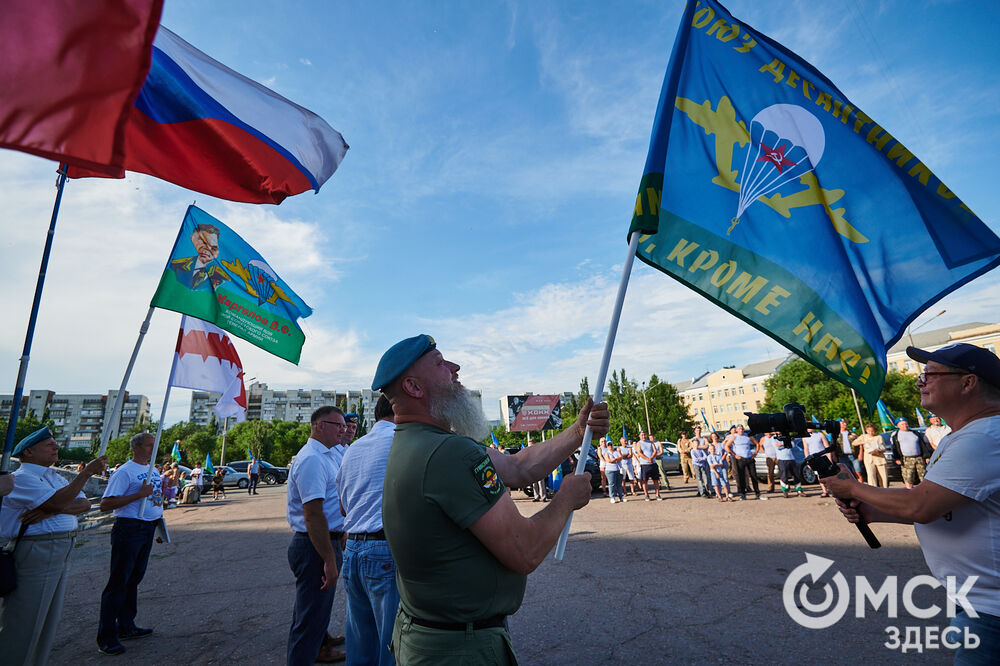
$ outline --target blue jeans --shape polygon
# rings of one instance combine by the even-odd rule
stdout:
[[[860,461],[852,454],[848,454],[841,452],[838,455],[838,461],[845,464],[857,474],[861,474],[863,465],[862,461]]]
[[[698,495],[711,496],[712,492],[712,485],[710,479],[710,468],[695,464],[693,466],[698,488]]]
[[[979,618],[970,618],[963,608],[957,612],[950,625],[963,630],[960,635],[950,631],[949,642],[964,642],[964,627],[971,634],[978,636],[980,643],[976,649],[957,648],[953,664],[964,666],[986,666],[998,663],[1000,659],[1000,617],[978,612]]]
[[[115,521],[111,534],[111,554],[109,578],[101,596],[101,600],[97,641],[101,647],[119,644],[119,631],[134,628],[137,611],[137,588],[145,573],[156,526],[160,522],[118,517]]]
[[[609,488],[609,493],[612,499],[616,498],[620,499],[624,498],[621,473],[619,471],[607,469],[605,470]]]
[[[323,560],[313,546],[307,534],[295,532],[287,550],[288,563],[296,579],[296,591],[292,622],[289,632],[287,651],[287,665],[292,666],[310,666],[315,663],[329,624],[335,592],[335,585],[327,590],[321,590],[323,571]],[[330,537],[335,551],[338,571],[342,568],[343,557],[339,539]]]
[[[399,598],[395,577],[395,565],[386,541],[349,539],[344,554],[343,580],[346,594],[346,650],[348,664],[359,664],[385,666],[394,664],[393,657],[389,650]]]

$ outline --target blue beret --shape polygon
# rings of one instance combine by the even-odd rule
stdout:
[[[18,455],[26,449],[36,444],[46,440],[52,438],[52,434],[47,426],[39,429],[30,434],[21,440],[14,448],[11,455],[16,456]]]
[[[388,349],[381,358],[378,364],[372,386],[372,390],[380,390],[400,376],[409,367],[425,353],[435,348],[437,344],[431,336],[425,334],[422,334],[400,341]]]
[[[347,423],[355,423],[355,424],[359,423],[360,419],[359,414],[349,413],[344,415],[345,421]]]

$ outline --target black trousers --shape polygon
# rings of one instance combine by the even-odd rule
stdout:
[[[755,494],[759,494],[759,489],[758,482],[755,471],[755,462],[753,458],[736,458],[735,465],[738,489],[739,494],[744,495],[749,491],[749,485],[752,485]]]
[[[250,474],[249,477],[248,494],[255,493],[260,479],[260,474]]]
[[[156,526],[160,520],[150,521],[119,517],[115,521],[111,534],[111,558],[108,582],[102,593],[97,641],[102,646],[113,645],[119,642],[118,631],[134,628],[137,611],[137,589],[145,574]]]

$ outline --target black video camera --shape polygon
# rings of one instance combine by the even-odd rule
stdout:
[[[823,420],[818,422],[806,421],[804,406],[798,403],[789,403],[784,406],[782,413],[766,413],[756,414],[745,411],[750,431],[755,434],[778,431],[780,440],[786,449],[792,446],[792,437],[807,437],[807,429],[826,432],[835,437],[840,429],[839,422],[834,420]],[[833,476],[840,472],[840,466],[829,458],[828,454],[837,452],[834,447],[828,447],[821,451],[807,456],[804,461],[821,479]],[[866,523],[862,520],[855,524],[872,550],[882,546]]]
[[[807,437],[807,427],[816,430],[823,430],[831,434],[836,434],[839,430],[839,421],[827,420],[817,422],[807,421],[805,415],[805,407],[798,403],[787,403],[781,413],[765,413],[757,414],[749,412],[744,412],[748,419],[748,427],[752,434],[759,434],[769,432],[778,432],[781,440],[788,446],[792,437]]]

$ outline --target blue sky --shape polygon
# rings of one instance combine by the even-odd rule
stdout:
[[[262,253],[316,313],[302,322],[308,339],[298,368],[237,341],[247,374],[277,388],[320,387],[340,390],[368,386],[381,352],[399,339],[424,331],[435,336],[446,356],[462,365],[463,382],[482,391],[488,416],[496,417],[496,398],[505,393],[575,390],[582,376],[596,377],[657,98],[682,8],[682,2],[284,2],[195,2],[167,0],[162,23],[197,48],[324,117],[352,146],[341,166],[318,195],[301,194],[276,207],[224,202],[136,173],[122,181],[72,180],[65,191],[26,387],[67,392],[101,392],[116,388],[184,212],[192,201],[232,227]],[[1000,193],[992,167],[1000,140],[1000,64],[990,26],[1000,24],[1000,7],[994,3],[835,0],[828,3],[736,0],[724,3],[735,16],[787,46],[823,71],[848,97],[913,151],[995,231],[1000,231]],[[676,382],[715,368],[784,356],[777,344],[671,280],[639,264],[635,267],[611,366]],[[5,150],[0,153],[0,175],[8,185],[0,257],[8,281],[0,300],[8,318],[0,343],[0,375],[13,387],[53,194],[55,163]],[[157,310],[128,389],[150,396],[158,417],[180,315]],[[997,321],[1000,276],[988,274],[935,305],[916,324],[947,308],[930,328],[976,320]],[[186,391],[174,391],[167,422],[186,418],[190,401]]]

